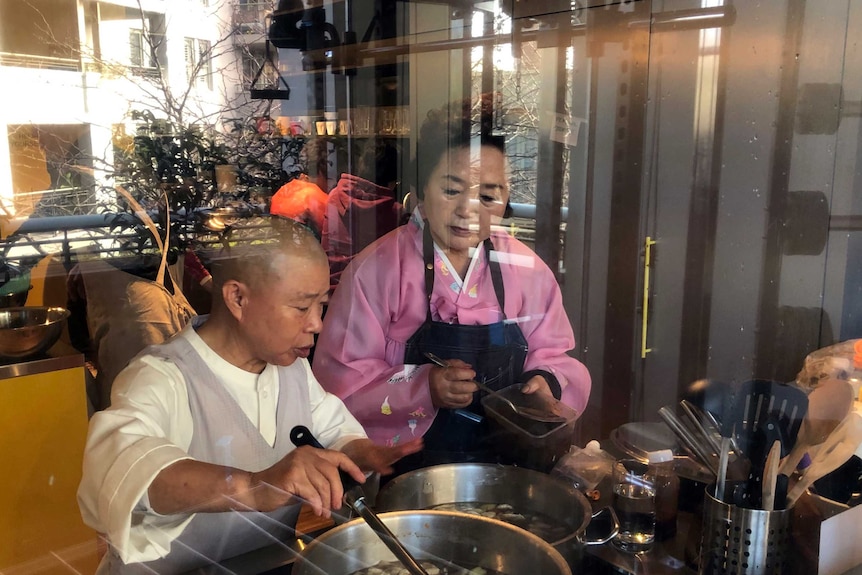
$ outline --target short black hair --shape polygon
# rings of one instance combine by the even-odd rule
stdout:
[[[505,136],[493,134],[494,116],[494,100],[492,94],[484,94],[476,101],[467,98],[446,103],[442,107],[429,111],[424,122],[420,128],[415,157],[411,171],[414,178],[415,192],[420,200],[424,199],[424,192],[433,171],[445,153],[450,150],[465,147],[478,140],[481,145],[494,147],[505,154]]]

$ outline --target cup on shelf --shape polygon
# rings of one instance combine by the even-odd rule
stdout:
[[[290,124],[291,118],[284,116],[278,116],[276,119],[276,127],[279,135],[284,136],[291,134]]]
[[[326,134],[330,136],[334,136],[336,134],[337,120],[325,120],[325,126]]]
[[[370,134],[371,118],[371,111],[369,107],[365,106],[360,106],[353,111],[354,117],[353,124],[354,134],[361,136],[366,136]]]
[[[341,135],[347,135],[351,133],[350,129],[350,125],[348,120],[342,119],[338,121],[338,133]]]
[[[392,135],[396,133],[396,126],[397,118],[396,109],[392,107],[388,107],[381,110],[379,133],[388,135]]]
[[[326,123],[328,123],[324,120],[316,120],[315,123],[316,132],[318,136],[322,136],[326,134]]]

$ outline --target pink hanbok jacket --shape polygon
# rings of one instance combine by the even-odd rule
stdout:
[[[376,443],[390,445],[424,435],[436,415],[428,384],[429,365],[404,365],[405,344],[426,319],[422,249],[422,223],[417,209],[409,223],[394,230],[364,249],[347,267],[331,299],[314,355],[313,371],[326,390],[340,397]],[[562,388],[562,401],[582,413],[589,397],[591,378],[584,364],[566,353],[575,348],[574,334],[562,304],[561,291],[551,271],[531,249],[499,228],[492,232],[493,257],[499,257],[505,288],[506,319],[518,322],[530,347],[524,370],[543,369],[556,375]],[[430,302],[434,320],[476,325],[494,323],[502,319],[483,249],[479,249],[462,286],[435,249],[435,284]]]

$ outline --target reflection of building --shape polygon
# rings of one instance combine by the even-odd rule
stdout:
[[[251,68],[255,58],[244,55],[263,51],[263,22],[271,3],[234,0],[31,0],[0,0],[0,82],[4,87],[4,115],[0,122],[0,199],[4,210],[26,216],[34,206],[43,216],[86,211],[94,205],[94,184],[103,181],[110,170],[116,136],[136,132],[129,119],[129,111],[150,109],[156,117],[179,116],[186,123],[217,124],[223,109],[244,103],[244,68]]]

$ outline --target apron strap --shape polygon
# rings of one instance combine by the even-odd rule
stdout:
[[[494,250],[493,244],[490,237],[484,240],[484,246],[485,256],[488,263],[493,285],[499,306],[501,310],[501,314],[504,320],[507,319],[504,306],[505,302],[505,292],[501,269],[499,262],[496,258],[492,260],[492,253]]]
[[[427,299],[426,322],[432,321],[430,304],[433,290],[434,278],[434,259],[433,240],[427,218],[423,222],[423,251],[426,299]],[[488,264],[495,293],[503,320],[506,320],[505,303],[505,290],[500,265],[498,259],[492,259],[493,244],[490,237],[484,240],[483,244],[486,260]]]
[[[425,282],[426,302],[426,323],[432,323],[431,307],[430,305],[433,290],[434,278],[434,263],[433,240],[430,230],[430,226],[426,218],[423,222],[423,253]]]

